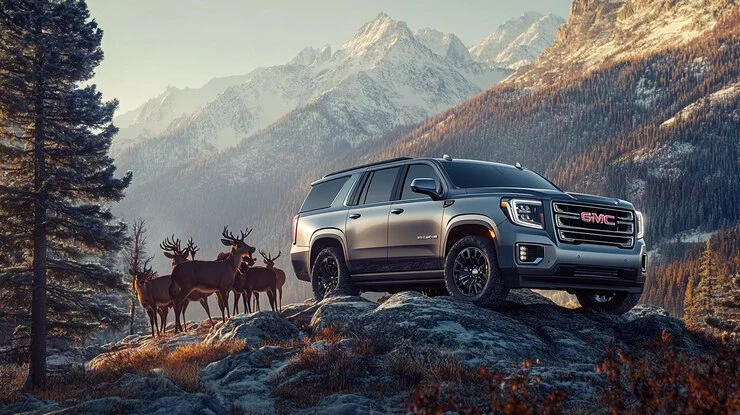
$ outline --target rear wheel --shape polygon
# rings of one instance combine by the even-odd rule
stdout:
[[[448,253],[445,260],[445,284],[450,295],[456,298],[470,301],[479,306],[491,308],[498,307],[505,299],[508,293],[508,289],[504,288],[497,262],[495,250],[491,240],[482,236],[468,236],[461,239],[454,244]]]
[[[352,283],[342,250],[336,247],[327,247],[319,253],[313,263],[312,270],[312,286],[314,297],[317,301],[321,301],[326,297],[332,295],[358,295],[359,291]]]
[[[641,294],[634,294],[623,292],[613,292],[609,293],[597,292],[579,292],[575,295],[583,308],[599,309],[611,314],[617,315],[626,313],[634,307],[639,301]]]

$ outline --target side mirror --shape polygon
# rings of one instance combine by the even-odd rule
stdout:
[[[431,178],[417,178],[412,181],[410,188],[413,192],[423,194],[430,196],[434,200],[440,200],[442,197],[441,192],[438,188],[437,184],[435,180]]]

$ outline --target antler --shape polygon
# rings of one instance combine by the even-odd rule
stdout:
[[[189,251],[192,259],[196,258],[195,257],[195,255],[200,249],[194,243],[192,239],[192,237],[191,236],[188,240],[188,245],[187,243],[186,251]]]
[[[164,251],[169,251],[179,256],[186,256],[188,249],[182,250],[181,247],[181,239],[175,239],[174,233],[171,237],[167,237],[164,242],[160,244],[160,248]]]
[[[266,261],[273,262],[278,258],[280,257],[281,253],[281,251],[278,252],[277,256],[274,257],[274,259],[271,255],[271,253],[265,253],[261,248],[259,251],[260,254]]]
[[[240,235],[239,238],[235,237],[229,230],[228,232],[227,226],[225,226],[222,232],[222,236],[226,239],[234,242],[239,241],[243,242],[251,233],[253,229],[248,229],[246,233],[244,231],[240,231]]]

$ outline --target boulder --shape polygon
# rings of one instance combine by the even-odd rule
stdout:
[[[260,345],[267,342],[272,343],[278,343],[287,342],[299,339],[300,333],[297,327],[279,314],[271,311],[262,311],[257,313],[249,315],[240,315],[232,318],[212,332],[205,339],[206,343],[210,343],[234,339],[241,339],[246,341],[248,345],[255,346]]]
[[[132,374],[126,374],[120,380],[109,386],[113,390],[120,390],[119,396],[115,396],[95,399],[52,413],[57,414],[102,413],[134,413],[138,414],[183,415],[195,413],[204,414],[223,414],[228,413],[214,397],[201,393],[191,393],[185,392],[168,379],[160,376],[148,376],[144,377]]]
[[[320,302],[310,322],[310,327],[315,331],[319,331],[330,326],[341,332],[355,332],[361,329],[361,323],[358,318],[368,312],[372,311],[378,307],[378,304],[359,296],[333,296],[326,298]]]
[[[203,369],[201,373],[201,380],[209,393],[215,396],[223,406],[229,408],[230,413],[269,414],[275,413],[274,400],[267,382],[270,377],[292,353],[292,350],[274,346],[266,346],[256,350],[237,354],[217,362],[212,363]]]

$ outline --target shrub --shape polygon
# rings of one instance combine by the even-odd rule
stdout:
[[[28,362],[20,365],[16,364],[4,364],[0,365],[0,383],[2,386],[0,389],[0,405],[8,404],[17,401],[20,396],[22,388],[28,374]]]
[[[664,332],[662,338],[654,346],[655,353],[638,358],[633,358],[622,352],[611,352],[609,357],[596,370],[605,375],[607,384],[602,397],[604,403],[608,405],[612,414],[630,413],[637,414],[663,414],[682,413],[727,414],[740,412],[740,379],[737,374],[740,358],[736,344],[722,343],[715,345],[715,352],[711,355],[690,356],[684,352],[677,351],[671,343],[671,334]]]

